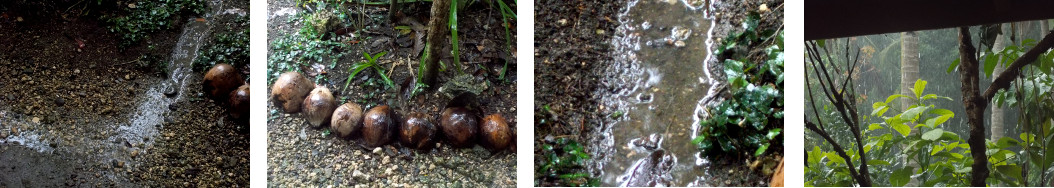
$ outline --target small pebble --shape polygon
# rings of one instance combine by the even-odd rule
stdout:
[[[372,152],[375,154],[381,154],[379,153],[383,150],[382,149],[381,147],[376,147]]]

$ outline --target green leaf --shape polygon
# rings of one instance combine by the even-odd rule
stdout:
[[[987,77],[991,77],[993,73],[995,67],[998,63],[998,59],[996,55],[987,55],[985,59],[984,66],[984,72]]]
[[[949,73],[950,73],[957,68],[960,63],[960,59],[955,59],[949,67],[948,67],[946,72]]]
[[[808,152],[808,159],[809,164],[819,164],[824,156],[823,155],[822,151],[819,146],[815,146],[813,150]]]
[[[935,128],[936,126],[941,124],[954,117],[954,112],[951,111],[946,109],[935,109],[930,111],[931,114],[935,114],[939,116],[935,117],[932,118],[928,119],[927,118],[926,124],[931,128]]]
[[[895,170],[890,177],[889,181],[890,179],[891,186],[897,187],[901,187],[905,185],[910,181],[910,176],[913,174],[914,168],[909,166],[901,169]]]
[[[755,151],[754,155],[755,157],[759,156],[765,152],[768,148],[770,144],[768,143],[766,143],[762,145]]]
[[[944,131],[942,129],[938,128],[936,129],[935,129],[928,131],[922,135],[922,139],[931,141],[935,141],[936,140],[942,136]]]
[[[940,152],[944,149],[943,146],[938,145],[931,148],[930,154],[931,156],[936,154],[936,153]]]
[[[825,155],[829,160],[828,165],[832,164],[833,163],[838,163],[845,164],[844,158],[843,158],[836,153],[834,152],[827,152],[829,153],[825,153]]]
[[[887,98],[885,102],[887,104],[892,103],[895,99],[903,97],[908,97],[908,96],[900,94],[895,94],[888,97]]]
[[[822,48],[826,48],[825,45],[825,40],[818,40],[816,41],[819,47]]]
[[[777,128],[770,130],[769,131],[766,135],[766,138],[770,140],[774,139],[774,138],[780,134],[781,134],[782,130],[783,129]]]
[[[908,126],[903,124],[895,124],[891,126],[893,127],[892,128],[903,135],[903,136],[907,136],[910,134],[911,130],[912,129]]]
[[[1018,140],[1008,137],[1002,137],[997,141],[996,146],[1000,148],[1005,148],[1013,146],[1019,146],[1020,144]]]
[[[880,124],[876,123],[873,123],[869,125],[868,130],[871,131],[879,129],[883,129],[885,128],[880,125]]]
[[[881,116],[889,109],[887,104],[883,102],[875,102],[873,105],[873,111],[871,114],[871,116]]]
[[[907,110],[900,115],[900,117],[913,122],[913,121],[918,119],[919,115],[930,108],[929,106],[917,106]]]
[[[922,95],[927,84],[927,81],[920,79],[919,79],[915,82],[913,91],[917,98],[921,98]]]
[[[1016,165],[1006,165],[996,166],[997,171],[1007,176],[1009,176],[1016,179],[1017,180],[1023,180],[1021,175],[1022,171],[1021,167],[1020,167],[1015,164]]]

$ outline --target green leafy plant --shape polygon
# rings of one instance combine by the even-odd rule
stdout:
[[[761,62],[751,63],[746,60],[745,54],[734,55],[741,60],[725,59],[724,64],[724,69],[732,94],[732,98],[726,100],[709,110],[710,117],[700,123],[701,129],[700,133],[692,142],[698,145],[701,150],[711,156],[724,153],[748,153],[755,157],[764,154],[774,144],[782,147],[782,135],[783,102],[782,86],[783,78],[783,49],[778,43],[765,48],[767,59]],[[730,35],[730,40],[723,41],[723,45],[728,49],[736,48],[735,45],[746,45],[763,43],[755,31],[757,20],[748,20],[748,25],[753,25],[745,31]],[[771,36],[782,43],[782,34]],[[737,37],[739,36],[756,36],[754,37]],[[717,53],[723,53],[728,51],[721,51]]]
[[[166,29],[170,29],[174,27],[175,21],[181,15],[201,15],[205,13],[206,3],[202,0],[144,0],[131,3],[129,6],[122,8],[129,14],[117,17],[105,16],[101,18],[111,24],[109,31],[118,34],[122,40],[120,44],[123,47],[131,46],[148,37],[151,33]]]
[[[235,20],[235,24],[243,29],[235,30],[219,34],[205,49],[200,52],[198,57],[194,62],[193,69],[199,71],[203,71],[218,63],[226,63],[236,67],[249,63],[249,40],[248,17],[244,16]]]
[[[557,179],[569,186],[599,186],[599,179],[592,178],[589,173],[584,172],[585,162],[590,159],[589,154],[585,152],[583,147],[577,142],[573,140],[565,138],[557,138],[553,144],[543,144],[541,147],[542,162],[536,168],[535,175],[540,178]]]
[[[363,55],[366,61],[358,63],[348,69],[352,72],[349,76],[344,87],[345,91],[349,85],[352,79],[361,71],[371,67],[375,69],[378,75],[382,78],[387,86],[394,88],[394,84],[385,74],[383,68],[380,67],[377,62],[377,59],[387,54],[387,52],[381,52],[377,54],[371,56],[370,54],[364,52]]]

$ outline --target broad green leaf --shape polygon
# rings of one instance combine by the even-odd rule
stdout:
[[[887,104],[892,103],[895,99],[904,97],[908,97],[908,96],[900,94],[895,94],[888,97],[887,98],[885,102]]]
[[[1022,180],[1022,170],[1019,166],[1015,165],[1006,165],[996,166],[997,172],[999,172],[1007,176],[1014,178],[1019,181]]]
[[[927,84],[927,81],[920,79],[919,79],[915,82],[914,86],[914,90],[913,91],[917,98],[921,98],[922,95]]]
[[[825,45],[825,40],[817,40],[816,42],[819,47],[822,48],[826,48]]]
[[[987,55],[984,61],[984,72],[987,77],[991,77],[993,73],[995,66],[997,66],[998,62],[998,57],[995,55]]]
[[[953,142],[949,144],[945,147],[947,151],[951,152],[951,151],[957,147],[958,147],[959,143],[960,142]]]
[[[910,134],[911,130],[912,129],[908,126],[903,124],[894,124],[896,125],[892,125],[892,128],[898,132],[902,134],[902,136],[907,136]]]
[[[813,150],[808,153],[809,156],[808,161],[811,164],[819,164],[819,163],[822,159],[824,157],[822,152],[819,146],[815,146]]]
[[[943,146],[938,145],[936,146],[935,146],[931,149],[930,154],[931,156],[936,154],[936,153],[940,152],[944,149]]]
[[[870,124],[868,129],[870,130],[868,131],[871,131],[879,129],[883,129],[885,128],[881,126],[881,125],[877,123],[872,123],[874,124]]]
[[[891,186],[897,187],[901,187],[905,185],[910,181],[910,176],[913,174],[914,168],[909,166],[901,169],[895,170],[890,177],[889,181],[890,179]]]
[[[871,116],[881,116],[889,109],[888,106],[881,102],[877,102],[872,106],[874,107],[874,111],[871,114]],[[880,105],[879,107],[879,103],[882,103],[881,107]]]
[[[942,136],[944,131],[942,129],[938,128],[936,129],[935,129],[928,131],[922,135],[922,139],[931,141],[935,141],[936,140]]]
[[[960,59],[955,59],[949,67],[948,67],[946,72],[949,73],[950,73],[957,68],[960,63]]]
[[[1054,120],[1047,120],[1046,122],[1045,120],[1042,126],[1042,129],[1044,137],[1048,137],[1051,135],[1052,129],[1052,123],[1054,123]]]
[[[1008,137],[1001,137],[997,142],[996,146],[1000,148],[1005,148],[1013,146],[1019,146],[1020,144],[1018,140]]]
[[[833,163],[838,163],[845,164],[844,158],[843,158],[836,153],[834,152],[828,152],[823,155],[829,159],[828,165],[832,164]]]
[[[907,110],[900,115],[900,117],[910,121],[916,120],[921,113],[924,112],[930,108],[929,106],[917,106]]]
[[[1003,163],[1007,162],[1006,160],[1011,158],[1017,155],[1013,152],[1008,150],[999,150],[999,151],[993,154],[989,155],[989,159],[990,158],[994,160],[989,160],[994,163],[997,162],[1003,162]]]
[[[1035,135],[1030,133],[1021,133],[1019,136],[1019,137],[1021,140],[1021,142],[1035,142]]]

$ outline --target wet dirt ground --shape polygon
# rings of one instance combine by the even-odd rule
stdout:
[[[750,169],[744,159],[734,157],[714,159],[699,157],[699,150],[690,142],[706,105],[720,101],[722,93],[723,75],[715,57],[709,57],[707,51],[731,30],[736,30],[747,10],[756,10],[761,3],[771,7],[781,7],[782,1],[745,2],[733,1],[690,1],[632,0],[613,2],[596,2],[588,1],[556,2],[538,1],[539,9],[536,14],[536,90],[536,122],[543,122],[536,126],[536,147],[548,137],[569,137],[588,144],[586,148],[593,157],[587,170],[605,186],[623,185],[640,161],[648,161],[654,151],[663,151],[670,157],[662,159],[673,164],[670,170],[659,172],[666,186],[765,186],[768,178],[760,172]],[[777,16],[767,17],[768,27],[782,27],[772,22],[782,23],[782,8]]]
[[[97,16],[70,16],[60,11],[45,8],[30,12],[20,12],[21,5],[4,3],[0,23],[0,79],[8,81],[0,82],[0,175],[0,187],[123,186],[246,186],[248,182],[248,127],[231,122],[224,108],[211,102],[201,102],[200,73],[188,73],[185,88],[173,95],[164,95],[162,91],[170,86],[163,84],[169,77],[168,73],[157,71],[155,65],[140,64],[139,58],[144,54],[161,55],[166,62],[181,37],[181,26],[193,18],[181,18],[173,29],[151,34],[151,38],[129,48],[119,48],[117,35],[109,31]],[[226,9],[241,9],[247,12],[248,2],[232,1],[222,6]],[[145,108],[160,101],[173,104]],[[43,6],[68,7],[59,2]],[[219,26],[231,18],[215,19]]]
[[[404,146],[396,140],[382,147],[367,147],[360,137],[340,138],[326,127],[319,129],[310,128],[301,114],[285,114],[268,101],[268,181],[270,186],[288,187],[319,186],[395,187],[515,187],[515,149],[492,151],[477,145],[466,148],[454,148],[442,140],[432,150],[415,150]],[[332,52],[347,54],[331,67],[329,63],[305,62],[300,65],[312,81],[330,89],[338,101],[357,102],[366,109],[383,104],[391,105],[397,114],[420,112],[436,118],[451,99],[433,88],[413,96],[407,95],[409,80],[415,78],[418,56],[414,54],[412,38],[405,35],[396,35],[387,17],[387,6],[351,6],[351,17],[365,16],[367,31],[343,36],[336,36],[326,39],[354,44],[349,48]],[[477,98],[483,115],[500,113],[515,131],[515,91],[516,80],[514,55],[505,53],[513,50],[504,50],[505,32],[498,10],[481,3],[464,8],[459,19],[459,35],[462,63],[466,65],[464,72],[487,87]],[[299,7],[291,0],[268,0],[269,45],[284,37],[296,37],[305,23],[300,17],[316,10]],[[348,88],[344,89],[352,64],[363,61],[362,52],[373,54],[390,52],[378,60],[384,70],[388,71],[397,88],[385,88],[374,70],[364,71],[352,78]],[[423,24],[427,23],[429,3],[404,3],[402,12]],[[439,74],[439,83],[449,82],[456,74],[452,69]],[[499,80],[505,61],[509,62],[506,75]],[[269,75],[274,76],[277,70],[271,69]],[[450,62],[451,57],[444,57],[444,62]],[[269,46],[269,55],[275,50]],[[325,70],[326,74],[320,74],[318,70]]]

